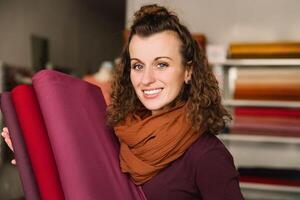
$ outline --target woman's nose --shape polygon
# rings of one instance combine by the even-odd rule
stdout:
[[[148,69],[145,70],[143,74],[142,79],[141,81],[143,85],[148,85],[154,82],[155,82],[155,78],[153,70],[148,68]]]

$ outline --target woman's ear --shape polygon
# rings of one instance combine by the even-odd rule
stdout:
[[[185,70],[185,75],[184,79],[186,84],[189,84],[192,76],[192,66],[191,62],[192,61],[188,62]]]

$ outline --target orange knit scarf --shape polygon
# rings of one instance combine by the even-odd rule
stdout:
[[[120,162],[121,170],[125,173],[129,173],[135,184],[139,185],[144,183],[149,180],[169,164],[184,154],[187,149],[198,139],[202,132],[194,132],[191,125],[186,118],[186,107],[184,103],[166,111],[148,117],[142,120],[139,116],[133,114],[129,114],[124,121],[115,127],[115,132],[119,139],[121,144],[120,151]]]

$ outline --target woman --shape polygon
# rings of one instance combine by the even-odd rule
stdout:
[[[178,17],[163,7],[155,5],[143,6],[136,14],[130,33],[128,41],[121,56],[121,63],[116,70],[111,95],[112,101],[108,110],[108,123],[115,128],[115,132],[121,142],[120,155],[120,165],[123,172],[128,173],[135,183],[142,186],[146,196],[149,200],[154,199],[206,199],[211,200],[218,199],[243,199],[239,187],[238,174],[234,166],[232,157],[215,135],[224,129],[225,121],[231,117],[221,104],[221,99],[217,82],[208,65],[203,51],[198,46],[186,27],[180,23]],[[9,145],[10,143],[7,128],[3,132]]]

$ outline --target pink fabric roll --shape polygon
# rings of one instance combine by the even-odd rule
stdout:
[[[104,99],[99,88],[82,80],[58,72],[47,70],[43,70],[34,76],[33,81],[33,85],[37,95],[48,132],[51,144],[55,157],[63,189],[66,199],[71,200],[120,199],[146,199],[141,189],[136,187],[126,174],[122,173],[119,166],[119,146],[118,141],[112,130],[107,127],[105,122],[106,108]]]
[[[289,126],[277,124],[257,124],[255,122],[251,123],[235,123],[230,126],[230,133],[235,134],[242,134],[261,135],[268,135],[279,136],[296,137],[300,137],[300,127],[298,126]]]

